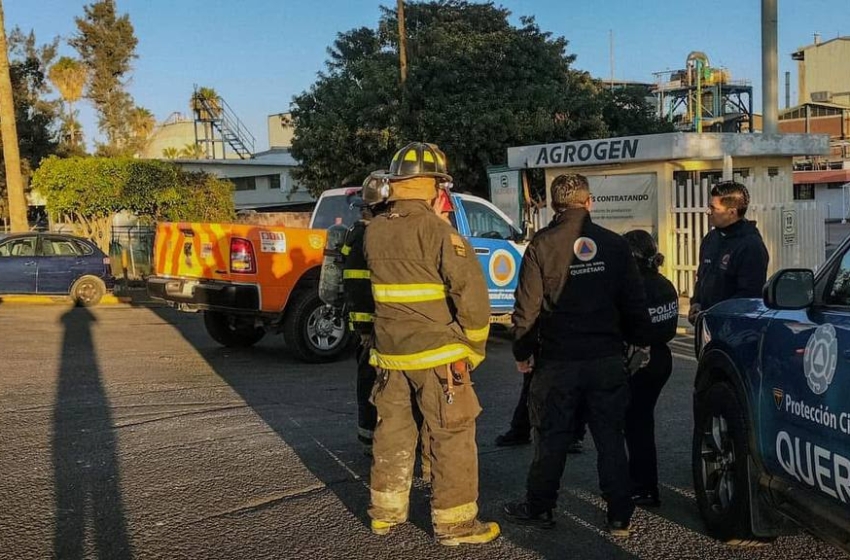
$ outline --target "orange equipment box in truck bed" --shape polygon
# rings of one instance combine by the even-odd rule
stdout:
[[[339,312],[324,304],[318,297],[318,283],[326,236],[325,230],[237,224],[193,223],[159,223],[156,230],[154,261],[154,274],[146,280],[150,296],[183,311],[203,311],[205,327],[213,339],[226,346],[245,347],[257,342],[268,332],[283,333],[288,347],[302,360],[314,362],[331,361],[345,350],[349,336]]]

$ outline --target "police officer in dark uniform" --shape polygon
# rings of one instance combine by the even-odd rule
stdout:
[[[690,323],[694,323],[699,312],[727,299],[761,297],[766,279],[769,255],[761,236],[754,222],[748,221],[745,217],[749,202],[749,193],[745,185],[732,181],[717,183],[710,191],[711,199],[708,211],[709,223],[714,229],[705,236],[700,246],[697,276],[688,316]]]
[[[667,343],[675,337],[678,320],[678,294],[672,283],[658,272],[665,258],[658,253],[656,243],[649,233],[643,230],[634,230],[623,234],[634,257],[643,280],[651,325],[649,333],[649,361],[629,377],[631,399],[626,415],[625,435],[629,458],[629,467],[632,484],[633,499],[636,505],[648,507],[660,506],[658,483],[657,452],[655,442],[654,410],[659,396],[672,371],[672,355]]]
[[[624,440],[624,423],[630,393],[622,358],[624,341],[645,346],[649,320],[641,278],[626,241],[621,236],[593,223],[590,217],[591,198],[586,177],[576,174],[556,176],[551,186],[551,205],[557,214],[550,225],[536,234],[527,248],[522,263],[513,319],[514,340],[513,351],[520,373],[534,368],[528,405],[534,434],[535,453],[528,476],[525,500],[504,505],[505,514],[514,522],[548,528],[554,525],[553,515],[569,445],[575,440],[581,406],[596,445],[600,486],[607,505],[607,528],[613,536],[628,537],[633,509]]]

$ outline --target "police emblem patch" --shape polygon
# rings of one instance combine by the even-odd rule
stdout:
[[[575,242],[573,247],[575,256],[582,262],[586,262],[592,260],[597,255],[597,245],[594,240],[588,237],[579,237]]]
[[[452,245],[457,256],[466,258],[466,247],[463,240],[460,236],[455,234],[450,235]]]
[[[836,332],[832,324],[825,324],[818,327],[809,339],[804,352],[804,372],[809,388],[817,395],[824,394],[833,380],[837,363],[837,343]]]

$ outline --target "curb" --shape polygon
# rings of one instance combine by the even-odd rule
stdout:
[[[0,295],[0,304],[25,304],[30,305],[73,304],[69,296],[25,295]],[[110,294],[106,294],[96,306],[121,305],[131,304],[133,299],[129,296],[117,296]]]

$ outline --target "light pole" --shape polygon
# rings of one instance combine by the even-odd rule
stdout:
[[[762,30],[762,90],[763,134],[775,134],[778,130],[778,72],[777,21],[777,0],[762,0],[761,16]]]

